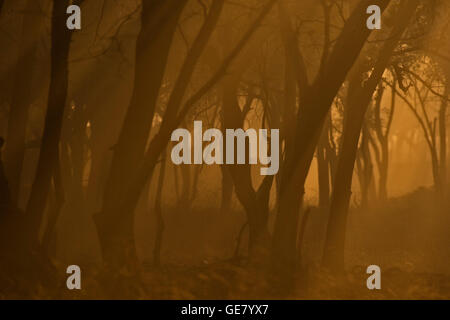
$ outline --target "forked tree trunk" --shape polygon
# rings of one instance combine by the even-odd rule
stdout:
[[[214,0],[204,23],[201,28],[188,53],[168,101],[166,110],[159,133],[155,135],[150,144],[144,159],[142,158],[149,133],[144,131],[135,132],[136,128],[141,128],[133,121],[124,121],[131,126],[130,135],[121,134],[116,148],[123,148],[121,152],[115,150],[116,163],[113,162],[107,191],[105,189],[103,208],[101,212],[95,215],[96,225],[100,240],[105,266],[115,272],[125,269],[137,270],[137,257],[134,239],[134,212],[141,193],[152,174],[159,158],[169,141],[173,123],[178,120],[177,113],[179,109],[196,65],[215,27],[223,7],[224,0]],[[146,52],[141,46],[145,44],[146,39],[145,35],[147,31],[157,31],[161,34],[160,25],[151,23],[147,24],[147,17],[151,17],[152,8],[146,7],[144,1],[143,12],[143,20],[145,28],[141,30],[137,46],[136,59],[147,57]],[[138,85],[143,93],[146,93],[148,84],[144,78],[135,82],[135,96]],[[130,158],[128,145],[137,145],[133,139],[140,141],[145,141]],[[177,25],[179,13],[171,16],[174,20],[169,19],[174,23],[173,28]],[[150,117],[138,117],[137,122],[145,121],[152,122]],[[140,107],[149,108],[146,100],[140,102]],[[142,170],[145,165],[145,174],[135,170],[129,170],[133,167]],[[128,112],[127,117],[134,119]],[[175,0],[175,4],[181,3]]]
[[[375,1],[362,0],[357,6],[347,21],[330,54],[327,62],[323,69],[323,75],[317,77],[315,82],[308,88],[301,101],[302,105],[302,112],[298,114],[294,143],[286,146],[286,157],[282,172],[278,213],[275,223],[272,252],[273,269],[281,288],[292,288],[296,261],[296,247],[299,211],[303,198],[305,182],[321,132],[323,125],[334,99],[348,72],[357,58],[371,31],[366,28],[360,27],[365,25],[367,17],[366,10],[368,6],[374,4],[379,5],[382,12],[391,1],[381,0]]]
[[[244,208],[247,218],[249,230],[249,260],[252,265],[263,264],[267,261],[268,253],[269,236],[267,227],[269,194],[272,181],[271,176],[266,176],[263,181],[258,191],[255,191],[252,184],[251,167],[246,160],[246,164],[227,165],[226,168],[232,177],[236,195],[238,199]],[[236,73],[226,76],[223,82],[222,99],[223,111],[223,126],[227,129],[237,129],[243,127],[246,114],[240,108],[238,102],[238,88],[243,69],[239,69]],[[246,146],[248,146],[248,140],[246,140]],[[235,146],[235,156],[237,151]],[[246,159],[250,156],[246,154]],[[246,102],[251,104],[251,101]],[[254,100],[249,97],[248,99]]]
[[[399,11],[398,20],[390,36],[383,46],[381,50],[377,61],[368,80],[362,84],[363,74],[356,70],[355,75],[350,81],[352,85],[349,86],[348,99],[346,107],[347,116],[344,125],[344,130],[335,183],[333,190],[332,198],[323,258],[323,267],[340,272],[344,270],[344,254],[347,218],[350,203],[352,179],[358,143],[366,111],[369,105],[375,90],[380,81],[401,36],[406,28],[418,5],[419,0],[412,0],[401,4]]]
[[[102,211],[94,216],[98,233],[104,261],[107,267],[117,265],[122,266],[126,264],[135,267],[137,263],[136,251],[134,241],[134,212],[117,212],[118,203],[130,182],[130,178],[135,175],[137,166],[142,160],[150,132],[159,92],[164,74],[173,36],[181,13],[187,1],[168,0],[155,0],[151,1],[142,1],[141,28],[136,42],[134,86],[132,96],[117,143],[114,147],[114,151],[109,175],[104,189]],[[116,215],[124,215],[123,221]]]

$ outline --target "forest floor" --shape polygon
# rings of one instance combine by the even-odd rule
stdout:
[[[83,267],[82,290],[67,290],[65,286],[66,273],[58,275],[60,286],[49,291],[44,282],[32,293],[26,293],[26,282],[9,278],[9,285],[0,288],[0,298],[100,299],[105,298],[124,299],[450,299],[450,230],[450,205],[436,200],[435,196],[429,189],[420,189],[403,197],[392,199],[369,209],[353,208],[348,223],[346,251],[346,271],[343,276],[321,270],[319,266],[321,256],[326,214],[313,208],[303,246],[302,267],[298,269],[294,292],[287,294],[283,290],[275,292],[266,273],[254,269],[250,271],[244,264],[228,259],[217,257],[204,257],[204,252],[198,255],[203,257],[199,263],[180,263],[175,261],[168,248],[162,258],[163,266],[156,268],[144,262],[140,277],[120,277],[120,280],[105,278],[97,267]],[[381,290],[368,290],[366,284],[367,277],[366,267],[373,264],[379,265],[381,269]],[[178,252],[179,248],[169,242],[165,244]],[[221,247],[223,242],[231,242],[228,238],[217,241]],[[196,252],[184,246],[181,251]],[[211,245],[201,235],[201,242]],[[201,251],[196,242],[190,245]],[[99,283],[109,283],[107,289]],[[181,241],[185,246],[187,241]],[[229,251],[233,252],[233,245]]]

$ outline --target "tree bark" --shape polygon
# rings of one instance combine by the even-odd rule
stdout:
[[[156,215],[156,227],[155,240],[155,244],[153,252],[153,262],[155,266],[159,267],[161,263],[161,252],[163,236],[164,228],[165,228],[164,221],[162,213],[162,198],[164,183],[167,158],[167,152],[163,160],[162,158],[158,182],[157,191],[154,210]]]
[[[286,156],[281,175],[280,198],[277,218],[275,222],[272,251],[272,256],[274,273],[278,278],[280,286],[286,288],[292,287],[296,260],[296,246],[299,210],[301,206],[304,192],[304,185],[326,116],[339,89],[344,81],[347,74],[357,58],[371,31],[364,27],[367,18],[366,11],[368,6],[374,4],[379,5],[382,11],[386,8],[390,1],[384,0],[372,1],[362,0],[355,9],[347,21],[331,52],[323,69],[323,75],[319,75],[314,82],[308,89],[301,101],[302,105],[302,112],[298,113],[294,141],[290,146],[286,144]]]
[[[447,80],[445,86],[445,90],[444,97],[442,100],[441,105],[439,111],[439,127],[440,161],[440,174],[441,180],[442,190],[444,197],[447,193],[448,184],[447,167],[447,127],[446,129],[447,123],[447,117],[448,99],[450,95],[450,87],[449,80]]]
[[[357,69],[354,76],[350,81],[347,105],[347,115],[344,127],[343,139],[339,159],[335,183],[332,196],[323,260],[323,266],[331,270],[339,271],[340,272],[344,270],[344,253],[347,217],[350,202],[352,178],[359,138],[365,114],[377,85],[380,81],[401,36],[406,28],[418,5],[418,0],[411,0],[400,6],[398,20],[390,36],[383,46],[381,50],[377,61],[368,80],[363,85],[362,78],[362,74]]]
[[[5,149],[5,167],[10,185],[12,201],[16,206],[18,203],[22,168],[25,154],[26,137],[29,109],[32,102],[32,84],[34,79],[36,60],[36,53],[39,40],[43,17],[40,13],[40,9],[41,1],[33,0],[28,0],[25,8],[26,12],[23,18],[22,31],[19,48],[19,55],[16,66],[11,105],[8,122],[7,139],[7,143]]]
[[[64,111],[66,103],[68,84],[68,58],[72,32],[66,28],[66,10],[69,4],[70,0],[55,0],[53,4],[51,42],[51,78],[48,99],[48,104],[45,121],[44,130],[41,143],[40,153],[35,176],[26,210],[29,221],[29,235],[32,242],[38,243],[38,236],[47,200],[53,173],[56,166],[58,154],[58,146],[60,138]]]
[[[230,211],[234,187],[232,178],[228,170],[225,166],[221,166],[221,173],[222,177],[221,186],[222,187],[221,192],[221,199],[220,212],[222,213],[226,213]]]
[[[160,131],[152,140],[147,151],[151,155],[150,168],[144,175],[136,169],[128,171],[131,167],[140,168],[135,164],[143,164],[142,157],[144,150],[143,148],[135,162],[129,162],[129,167],[124,167],[118,162],[112,165],[111,175],[121,176],[126,173],[125,180],[116,180],[108,182],[109,187],[105,192],[102,212],[95,215],[95,219],[101,245],[105,266],[116,271],[126,268],[136,269],[137,263],[137,258],[134,240],[134,213],[140,194],[153,172],[155,166],[162,152],[165,148],[170,138],[172,123],[177,117],[177,112],[180,106],[194,69],[214,29],[220,15],[224,0],[215,0],[211,6],[210,11],[189,52],[182,67],[169,99]],[[125,145],[133,142],[120,137],[118,145],[124,145],[124,151],[129,152]],[[144,139],[141,135],[145,135],[144,141],[147,141],[148,135],[141,132],[136,135],[137,139]],[[146,81],[140,84],[143,90],[148,90]],[[152,122],[148,117],[139,120]],[[144,107],[148,107],[144,100]],[[129,124],[135,126],[134,121]],[[121,153],[121,156],[129,156]],[[138,190],[133,190],[138,186]],[[139,184],[134,181],[138,180]]]
[[[173,0],[168,1],[160,0],[142,0],[141,27],[136,43],[134,88],[131,99],[113,155],[109,174],[104,188],[102,212],[94,216],[101,246],[104,262],[108,265],[121,261],[122,266],[127,261],[132,265],[136,265],[137,259],[134,243],[134,225],[133,212],[120,213],[127,217],[122,222],[122,231],[118,230],[112,231],[111,220],[117,219],[114,215],[120,197],[136,172],[136,164],[142,160],[150,133],[158,96],[164,74],[173,36],[177,26],[179,17],[187,1],[183,0],[179,1]],[[111,239],[117,233],[123,233],[127,243]],[[122,250],[121,256],[116,251]]]
[[[324,126],[323,130],[317,149],[316,153],[317,159],[318,177],[319,197],[319,208],[328,208],[329,206],[330,193],[329,178],[329,165],[327,160],[328,142],[328,126]]]

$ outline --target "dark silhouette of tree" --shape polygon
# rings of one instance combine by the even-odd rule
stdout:
[[[371,69],[370,77],[364,82],[363,77],[367,71],[362,65],[362,69],[357,68],[351,78],[347,95],[346,110],[347,114],[345,119],[343,137],[332,195],[330,209],[330,214],[324,251],[323,264],[326,267],[335,270],[344,271],[344,254],[346,225],[351,193],[351,185],[359,138],[366,112],[375,91],[385,71],[389,64],[391,57],[419,4],[418,0],[404,2],[398,9],[398,19],[389,37],[385,42],[381,49],[376,62]]]
[[[378,198],[383,201],[387,200],[388,196],[387,185],[388,179],[389,157],[389,136],[395,111],[396,103],[396,97],[395,90],[391,90],[391,97],[390,104],[387,110],[387,115],[386,119],[383,119],[383,110],[381,101],[383,96],[384,90],[383,84],[380,84],[378,95],[374,105],[374,122],[373,126],[378,143],[377,145],[371,135],[369,138],[372,146],[378,156],[375,157],[377,164],[379,173],[378,190]],[[396,85],[396,80],[394,74],[393,84],[395,88]]]
[[[281,175],[278,213],[274,229],[272,252],[274,271],[279,277],[280,283],[285,287],[292,287],[292,277],[294,273],[296,258],[296,247],[299,211],[303,199],[304,185],[323,125],[332,103],[348,72],[357,58],[371,31],[366,28],[361,28],[367,20],[366,10],[369,5],[376,4],[384,11],[390,1],[364,1],[359,2],[351,15],[347,20],[328,57],[327,61],[319,74],[301,98],[301,108],[302,112],[298,112],[296,122],[294,138],[292,145],[286,144],[286,151],[285,161]]]
[[[208,81],[181,105],[181,101],[180,92],[174,89],[171,97],[169,100],[161,126],[158,132],[151,141],[141,166],[140,167],[137,174],[133,179],[127,191],[121,199],[118,212],[133,212],[142,191],[149,177],[151,176],[161,154],[166,147],[170,138],[172,132],[182,121],[191,109],[225,74],[228,68],[253,34],[261,22],[276,2],[276,0],[272,0],[267,2],[249,28],[226,57],[215,73],[210,77]],[[179,76],[177,82],[184,82],[187,75],[183,70],[191,71],[190,58],[199,49],[195,43],[197,41],[202,42],[209,38],[211,25],[200,32],[189,53],[182,68]],[[175,84],[174,88],[187,85],[183,83]],[[123,218],[119,218],[118,224],[122,223]],[[210,24],[217,20],[211,18]]]
[[[29,236],[32,245],[39,245],[38,236],[44,213],[50,188],[52,177],[58,161],[58,148],[61,132],[63,115],[66,104],[68,85],[68,59],[71,40],[73,32],[66,27],[66,10],[69,4],[69,0],[53,1],[51,41],[51,79],[48,97],[48,103],[43,134],[41,143],[40,154],[37,166],[36,173],[27,205],[26,212],[28,219]],[[82,0],[75,3],[81,4]]]
[[[140,193],[137,193],[136,203],[129,207],[123,208],[117,204],[123,197],[120,192],[108,195],[113,186],[122,185],[128,186],[130,179],[116,179],[116,184],[111,181],[107,182],[108,188],[105,193],[106,198],[103,207],[102,212],[96,215],[96,223],[100,239],[104,260],[107,265],[119,270],[124,267],[130,267],[135,268],[137,263],[136,251],[134,245],[134,210]],[[183,98],[193,72],[200,56],[203,51],[218,20],[223,4],[223,0],[215,0],[211,6],[210,11],[194,42],[187,55],[171,94],[165,112],[165,116],[171,117],[176,114]],[[148,136],[141,132],[138,139],[145,143],[140,146],[144,148]],[[128,164],[133,167],[140,162],[138,158]],[[148,117],[143,118],[139,117],[136,121],[144,121],[151,122]],[[136,127],[135,122],[129,122],[130,127]],[[126,172],[133,178],[136,174],[133,172]],[[155,160],[155,165],[161,151],[158,147],[159,151]],[[122,142],[127,146],[130,140],[128,139]],[[116,170],[120,171],[124,168],[121,164]],[[115,166],[113,162],[112,170],[113,175]],[[144,81],[142,90],[146,90]],[[143,107],[148,107],[144,102]],[[170,137],[168,134],[166,143]],[[129,152],[128,148],[124,151]],[[144,134],[145,138],[141,137]],[[152,148],[151,143],[149,148]]]
[[[8,181],[6,177],[2,159],[2,151],[4,143],[4,138],[0,136],[0,216],[2,216],[6,214],[11,204],[11,199],[9,186]]]
[[[41,28],[44,18],[40,11],[41,1],[28,0],[25,9],[27,13],[23,16],[22,31],[20,38],[19,55],[16,66],[11,105],[8,122],[7,141],[5,149],[5,165],[10,184],[12,196],[12,201],[17,204],[19,194],[22,168],[26,149],[26,138],[29,110],[32,100],[32,85],[35,75],[36,53],[40,38]]]
[[[155,201],[154,210],[157,219],[156,224],[155,243],[153,253],[153,262],[155,266],[159,267],[161,264],[161,251],[163,240],[163,234],[165,226],[164,221],[162,209],[162,199],[164,184],[165,175],[167,158],[167,151],[163,159],[161,159],[159,177],[158,176],[157,192]]]

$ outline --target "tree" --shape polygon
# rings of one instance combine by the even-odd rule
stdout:
[[[419,0],[412,0],[404,3],[398,8],[399,17],[390,35],[381,49],[375,64],[369,69],[371,72],[369,78],[365,81],[363,81],[366,70],[365,66],[356,69],[350,79],[346,109],[347,114],[345,119],[343,137],[333,190],[323,258],[323,265],[332,270],[344,271],[344,255],[346,224],[350,201],[352,178],[359,138],[366,112],[376,88],[389,64],[391,57],[419,4]]]
[[[332,103],[348,72],[354,63],[368,37],[371,32],[366,28],[361,28],[365,23],[367,17],[365,13],[367,7],[372,4],[378,4],[383,11],[391,1],[368,1],[364,0],[359,2],[346,22],[329,55],[327,61],[313,83],[307,87],[306,92],[300,97],[301,107],[297,115],[293,141],[290,145],[286,144],[286,156],[281,174],[279,203],[273,238],[272,255],[275,273],[286,287],[292,286],[292,277],[295,269],[298,216],[304,193],[304,185],[323,125]]]
[[[138,107],[131,103],[125,122],[115,153],[110,175],[104,195],[103,210],[95,216],[96,224],[100,240],[105,265],[116,270],[128,267],[136,268],[137,258],[134,243],[134,212],[136,202],[132,207],[121,208],[119,204],[137,171],[131,170],[127,173],[131,178],[124,176],[124,168],[128,169],[141,162],[142,155],[145,151],[148,135],[151,125],[155,106],[148,115],[148,109],[144,112],[142,108],[148,108],[144,100],[135,93],[132,96],[140,101]],[[211,6],[209,13],[187,55],[168,101],[164,119],[175,115],[185,94],[190,79],[200,56],[218,20],[223,4],[223,0],[215,0]],[[141,32],[142,38],[138,38],[137,51],[137,57],[145,57],[143,49],[140,45],[144,45],[145,32],[157,30],[159,23],[150,23],[145,27],[146,19],[152,15],[154,7],[143,5],[143,19],[145,28]],[[142,93],[147,92],[145,77],[150,72],[141,74],[142,79],[135,80],[135,86],[139,86]],[[162,69],[158,81],[155,85],[154,91],[156,95],[151,98],[155,101],[161,85],[163,71]],[[179,11],[175,11],[170,31],[177,25]],[[157,22],[165,22],[164,15],[157,18]],[[131,150],[127,147],[132,144],[137,149]],[[166,14],[174,14],[170,10],[162,12]],[[172,5],[182,3],[173,0]],[[128,160],[119,161],[120,157],[124,157]],[[158,149],[158,158],[162,150]],[[166,48],[170,49],[170,42]],[[166,51],[164,57],[168,56]],[[142,112],[147,116],[143,117]],[[163,36],[162,40],[167,40]]]
[[[8,121],[7,142],[5,149],[5,165],[11,188],[12,201],[18,205],[22,167],[23,165],[26,147],[28,117],[30,105],[32,104],[33,95],[31,91],[35,75],[36,53],[40,40],[41,28],[44,19],[43,14],[39,11],[43,1],[38,1],[28,0],[25,9],[27,13],[23,16],[22,30],[19,47],[19,55],[16,66],[14,84],[12,94],[12,99]]]
[[[128,212],[131,216],[136,206],[140,195],[145,185],[149,178],[153,173],[155,167],[162,153],[167,146],[172,132],[182,121],[191,109],[224,75],[230,65],[241,51],[260,23],[268,13],[273,6],[276,0],[271,0],[266,3],[261,11],[248,29],[242,36],[235,46],[226,57],[213,75],[205,83],[205,84],[192,95],[181,106],[181,101],[180,92],[174,89],[168,102],[164,116],[159,131],[151,140],[143,161],[142,161],[137,173],[133,178],[125,193],[119,200],[120,205],[116,209],[116,220],[110,222],[114,225],[122,225],[124,218],[129,219],[129,216],[120,215],[120,213]],[[199,50],[210,35],[211,29],[217,20],[216,16],[219,12],[210,10],[210,18],[205,23],[193,44],[188,54],[174,87],[185,86],[185,82],[193,67],[191,59],[197,55]],[[127,242],[134,241],[129,237],[129,233],[123,233],[115,228],[112,230],[117,231],[117,235]],[[215,3],[216,6],[220,4]]]
[[[388,194],[387,189],[389,162],[389,136],[395,111],[396,103],[396,97],[395,90],[391,90],[390,106],[386,109],[387,115],[383,125],[383,108],[381,107],[382,103],[381,103],[384,91],[384,84],[380,84],[379,91],[374,107],[374,122],[373,126],[378,142],[378,146],[370,134],[369,138],[370,142],[377,155],[375,158],[377,162],[379,174],[378,191],[378,198],[383,201],[387,200]],[[396,84],[395,75],[394,73],[393,85],[395,88]]]
[[[446,162],[446,138],[440,138],[442,142],[441,148],[438,147],[438,135],[442,134],[440,129],[438,133],[438,117],[446,115],[446,105],[448,100],[447,89],[444,88],[444,94],[437,92],[434,88],[436,82],[441,85],[442,81],[433,69],[425,71],[428,75],[427,79],[420,78],[414,70],[414,68],[424,68],[423,61],[431,62],[429,57],[425,56],[420,60],[416,61],[416,65],[411,66],[410,70],[402,69],[403,73],[409,74],[408,78],[409,86],[405,87],[402,80],[401,87],[405,94],[403,94],[391,83],[385,81],[405,103],[418,122],[421,128],[430,153],[432,174],[435,190],[441,197],[444,191],[445,177],[445,171],[446,165],[441,165],[442,161]],[[433,117],[433,112],[430,107],[433,103],[433,97],[429,95],[438,96],[441,100],[437,115]],[[413,101],[410,100],[406,94],[408,91]],[[440,119],[439,123],[446,122]]]
[[[57,1],[53,1],[51,40],[51,79],[48,96],[48,103],[43,134],[41,144],[40,153],[35,176],[30,195],[26,209],[26,213],[28,217],[28,236],[30,239],[30,245],[35,246],[39,244],[39,232],[46,205],[52,177],[58,160],[58,148],[61,132],[63,116],[66,103],[68,84],[68,59],[71,40],[73,32],[66,28],[66,10],[69,4],[69,0]],[[82,0],[75,2],[80,5]]]

